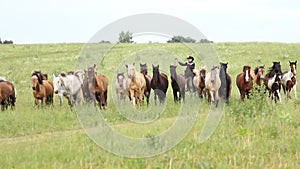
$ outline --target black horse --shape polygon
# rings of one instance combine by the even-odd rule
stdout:
[[[221,81],[221,86],[219,90],[219,96],[227,102],[229,101],[230,93],[231,95],[232,84],[232,80],[231,76],[227,73],[227,67],[228,63],[220,63],[221,68],[220,69],[220,74],[219,74]]]
[[[185,98],[185,77],[183,75],[179,74],[176,73],[176,66],[172,65],[170,65],[171,82],[171,84],[173,91],[174,101],[175,103],[180,102],[181,99],[181,97],[184,102]],[[179,98],[177,95],[178,91],[179,93]]]

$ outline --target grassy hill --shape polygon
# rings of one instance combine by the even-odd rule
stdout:
[[[146,62],[148,66],[148,72],[152,76],[152,64],[160,64],[162,71],[169,75],[168,65],[175,64],[174,58],[184,61],[187,55],[197,56],[195,51],[183,44],[119,44],[115,46],[104,44],[89,45],[85,48],[84,44],[0,45],[0,76],[4,76],[14,84],[18,93],[17,97],[16,110],[8,110],[0,113],[0,168],[140,168],[300,168],[300,132],[300,101],[293,99],[286,102],[282,92],[282,102],[277,104],[270,101],[267,96],[260,93],[255,93],[253,99],[241,103],[235,81],[236,75],[241,72],[243,65],[249,65],[253,68],[259,65],[263,65],[267,68],[271,66],[273,61],[281,61],[283,71],[289,69],[288,61],[300,60],[300,44],[268,43],[216,43],[212,45],[220,61],[228,63],[228,71],[232,76],[234,81],[231,99],[229,104],[225,106],[222,118],[216,130],[208,140],[201,144],[197,141],[209,112],[210,107],[208,103],[190,95],[186,96],[193,103],[199,105],[199,111],[192,129],[180,143],[166,153],[148,158],[134,159],[118,156],[110,153],[100,147],[87,136],[78,121],[76,112],[68,107],[66,100],[61,107],[56,95],[54,99],[54,106],[39,108],[34,105],[31,86],[31,73],[35,70],[39,70],[50,75],[51,80],[53,73],[83,68],[95,62],[98,66],[98,71],[109,77],[109,102],[108,109],[101,112],[105,120],[118,132],[136,138],[148,138],[163,132],[171,127],[179,113],[178,105],[174,104],[170,85],[167,94],[166,107],[158,120],[145,124],[139,124],[131,122],[121,115],[113,99],[114,94],[113,85],[116,72],[126,71],[124,64],[135,62],[137,70],[140,62]],[[213,60],[210,53],[203,48],[200,52],[200,57],[196,59],[196,66],[199,70],[206,62]],[[185,67],[178,67],[178,72],[183,72]],[[83,51],[88,47],[93,50]]]

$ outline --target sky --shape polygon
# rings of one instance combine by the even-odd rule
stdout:
[[[86,43],[98,31],[109,24],[115,21],[128,16],[145,13],[158,13],[170,15],[179,18],[188,22],[194,26],[204,34],[206,38],[215,42],[245,42],[254,41],[275,42],[296,43],[300,42],[300,0],[193,0],[0,0],[0,36],[2,40],[12,40],[16,43],[20,44],[35,43]],[[138,42],[159,41],[163,41],[167,38],[147,36],[143,37],[140,36],[133,39]]]

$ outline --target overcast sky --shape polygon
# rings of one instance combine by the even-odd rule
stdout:
[[[300,0],[294,0],[209,0],[125,0],[0,0],[0,36],[2,40],[7,39],[12,40],[16,43],[52,43],[75,42],[86,42],[98,31],[105,26],[119,19],[132,15],[143,13],[159,13],[171,15],[187,21],[196,27],[209,39],[217,42],[232,41],[236,42],[253,41],[290,42],[300,42]],[[153,39],[148,40],[155,41]]]

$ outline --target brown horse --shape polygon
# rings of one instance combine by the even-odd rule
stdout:
[[[247,99],[248,98],[251,96],[249,95],[253,87],[253,79],[251,75],[250,76],[251,67],[249,66],[244,66],[243,69],[243,73],[241,73],[237,76],[236,81],[237,86],[239,90],[241,97],[241,98],[243,101],[246,95],[247,95]]]
[[[159,65],[157,66],[152,65],[153,69],[153,77],[151,81],[151,87],[154,91],[154,100],[156,105],[157,95],[161,104],[164,103],[166,97],[166,93],[168,88],[168,78],[166,74],[162,73],[160,73],[159,69]]]
[[[204,68],[202,68],[199,72],[199,74],[196,70],[194,73],[196,74],[193,80],[193,83],[195,87],[196,91],[197,92],[199,97],[202,98],[203,98],[203,94],[205,98],[206,97],[205,82],[206,73],[206,69]]]
[[[146,88],[146,81],[144,75],[141,73],[136,71],[135,67],[135,63],[131,64],[126,65],[127,70],[128,74],[128,78],[130,79],[129,87],[128,85],[130,99],[134,107],[137,103],[140,109],[142,106],[143,95]]]
[[[100,109],[105,109],[107,106],[107,101],[108,83],[108,78],[104,75],[101,74],[97,75],[96,70],[96,65],[89,67],[87,71],[87,74],[89,94],[94,103],[94,106],[96,106],[96,101],[98,101]]]
[[[256,84],[256,85],[260,86],[263,84],[261,83],[264,77],[263,78],[264,72],[264,66],[258,66],[254,69],[255,70],[251,72],[251,77],[252,75],[253,80]]]
[[[10,105],[12,110],[13,109],[15,108],[16,97],[16,94],[15,89],[12,83],[8,81],[0,80],[0,102],[2,111],[3,111],[8,108],[9,104]]]
[[[149,101],[151,90],[151,78],[152,80],[151,76],[148,75],[147,66],[146,62],[145,64],[140,64],[140,71],[144,76],[146,83],[146,89],[144,91],[144,96],[146,97],[147,105],[149,105]]]
[[[181,97],[184,102],[185,100],[185,79],[184,75],[178,74],[176,72],[176,67],[178,66],[170,65],[171,82],[171,85],[173,90],[174,102],[176,103],[180,102],[181,99]],[[177,95],[178,91],[179,93],[179,98]]]
[[[38,99],[39,100],[41,100],[42,104],[53,104],[53,100],[54,88],[52,82],[47,80],[44,80],[44,76],[40,71],[36,71],[32,74],[31,78],[32,82],[33,95],[35,99],[35,104],[38,105],[39,103]]]

